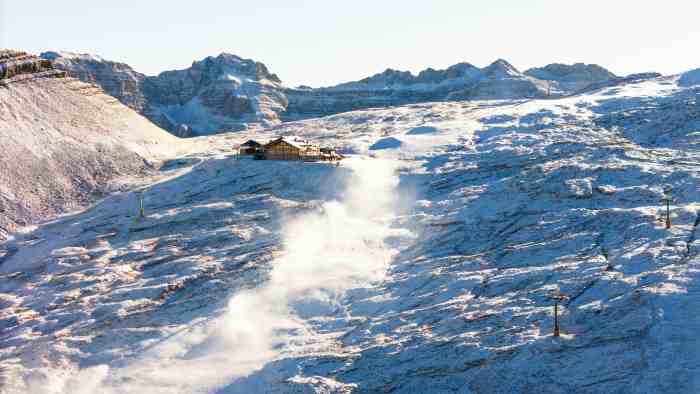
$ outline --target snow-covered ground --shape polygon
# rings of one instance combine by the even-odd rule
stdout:
[[[147,218],[139,218],[134,192],[117,193],[85,212],[39,226],[0,246],[0,381],[5,392],[58,393],[205,392],[228,393],[274,392],[579,393],[684,393],[700,391],[699,243],[695,233],[700,221],[700,93],[695,86],[679,86],[676,78],[659,78],[555,100],[443,102],[355,112],[284,124],[254,133],[220,135],[197,140],[212,149],[168,162],[157,179],[142,182]],[[265,139],[280,135],[298,135],[338,147],[355,157],[338,167],[326,164],[236,160],[227,147],[251,137]],[[568,296],[561,306],[562,337],[553,338],[552,293]],[[661,198],[672,196],[671,229],[664,228]]]
[[[142,174],[159,161],[197,149],[196,144],[181,140],[160,129],[144,118],[104,93],[98,87],[70,78],[43,78],[36,74],[26,74],[33,79],[10,83],[0,89],[0,240],[19,226],[55,217],[59,214],[84,208],[95,201],[95,197],[108,193],[111,188],[110,182],[116,177]]]

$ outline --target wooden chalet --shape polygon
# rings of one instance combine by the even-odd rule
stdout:
[[[254,140],[249,140],[239,146],[239,154],[246,156],[253,156],[257,154],[262,152],[263,145]]]
[[[313,153],[313,148],[306,141],[294,138],[286,137],[280,137],[264,145],[264,158],[270,160],[304,160],[305,158]]]
[[[322,148],[318,145],[301,139],[290,137],[280,137],[263,146],[263,152],[260,158],[271,160],[299,160],[308,161],[331,160],[332,156],[323,152],[324,148]]]
[[[321,147],[318,145],[302,139],[294,137],[279,137],[264,145],[254,140],[250,140],[240,145],[238,148],[240,156],[251,156],[259,160],[288,160],[311,161],[337,161],[343,159],[344,157],[331,148]]]

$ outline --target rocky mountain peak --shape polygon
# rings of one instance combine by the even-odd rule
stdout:
[[[483,69],[484,74],[490,77],[495,78],[504,78],[509,77],[518,76],[522,75],[514,66],[507,61],[503,59],[499,59]]]
[[[591,64],[577,63],[570,65],[558,63],[553,63],[540,68],[532,68],[525,71],[525,75],[544,81],[548,82],[555,92],[576,92],[586,88],[618,78],[616,75],[604,68],[595,64]]]
[[[461,62],[448,67],[446,71],[453,73],[462,73],[473,72],[473,70],[478,69],[477,67],[470,63],[466,62]]]
[[[281,82],[278,76],[270,72],[264,64],[250,59],[245,59],[233,54],[223,52],[216,57],[210,56],[200,61],[194,61],[190,70],[198,71],[201,70],[216,77],[223,78],[227,78],[231,76],[249,78],[256,81],[266,80],[280,84]]]
[[[480,73],[480,69],[469,63],[463,62],[451,66],[446,69],[440,69],[428,68],[421,71],[416,75],[408,71],[402,71],[389,68],[382,72],[356,82],[345,83],[337,86],[338,88],[355,87],[359,84],[365,84],[385,86],[387,87],[396,86],[420,84],[439,84],[447,80],[456,79],[471,79],[475,77]]]
[[[393,85],[406,84],[411,83],[414,78],[413,74],[409,71],[403,71],[397,70],[390,68],[388,68],[383,72],[361,80],[358,82],[365,83],[382,83],[389,86]]]
[[[559,63],[553,63],[540,68],[532,68],[526,71],[525,74],[543,80],[563,82],[568,82],[587,81],[591,83],[598,82],[614,78],[617,76],[601,66],[593,64],[576,63],[572,65],[568,65]]]
[[[471,64],[470,63],[462,62],[451,66],[444,70],[437,70],[430,68],[421,71],[416,78],[417,82],[426,83],[438,83],[452,79],[471,79],[479,73],[479,69]]]

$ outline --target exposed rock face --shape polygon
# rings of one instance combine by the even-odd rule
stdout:
[[[82,81],[99,85],[108,94],[114,97],[127,106],[142,113],[146,101],[143,94],[143,82],[146,76],[135,71],[127,64],[104,60],[98,56],[65,52],[45,52],[40,55],[42,58],[52,60],[57,67],[68,72],[69,75]]]
[[[228,54],[223,54],[195,62],[188,69],[164,72],[157,76],[146,76],[135,71],[125,64],[105,60],[97,56],[47,52],[42,57],[54,60],[58,67],[67,71],[71,75],[86,82],[95,83],[126,105],[140,112],[162,128],[180,136],[186,128],[188,135],[200,135],[222,130],[238,130],[246,128],[248,123],[261,123],[276,122],[287,104],[279,78],[273,74],[261,63]]]
[[[555,64],[522,73],[505,60],[499,60],[482,69],[468,63],[460,63],[443,70],[427,69],[415,75],[410,72],[390,69],[359,81],[316,89],[303,86],[292,88],[287,87],[261,63],[226,53],[195,62],[188,69],[164,72],[154,77],[145,77],[123,64],[105,61],[96,56],[47,53],[42,56],[56,60],[58,65],[81,80],[97,83],[124,103],[139,111],[155,123],[177,135],[198,135],[245,129],[250,125],[267,125],[284,120],[297,120],[374,107],[384,107],[434,101],[485,99],[510,99],[556,97],[573,93],[588,86],[614,78],[614,74],[599,66],[579,64],[570,66]]]
[[[569,65],[554,63],[541,68],[532,68],[526,71],[525,74],[538,79],[551,83],[553,93],[569,93],[578,91],[596,83],[615,78],[617,76],[604,68],[594,64],[589,64],[577,63],[573,65]]]
[[[507,99],[530,98],[545,97],[547,94],[547,84],[532,78],[528,77],[521,73],[513,66],[505,60],[500,59],[480,71],[474,79],[473,84],[462,92],[456,92],[448,98],[455,99]]]
[[[33,79],[42,78],[61,77],[65,76],[65,72],[54,69],[53,63],[49,60],[40,58],[20,51],[8,50],[0,50],[0,85],[5,86],[11,83]]]
[[[86,206],[98,196],[109,190],[108,182],[117,176],[142,173],[149,166],[147,161],[165,158],[179,149],[181,142],[103,92],[97,87],[69,78],[46,78],[65,75],[53,69],[50,60],[25,57],[17,70],[22,72],[0,82],[0,207],[0,240],[20,226],[32,224],[59,214]],[[7,70],[7,62],[0,62],[0,69]],[[15,58],[26,56],[15,52]]]
[[[279,121],[279,115],[287,105],[280,79],[261,63],[224,53],[216,57],[209,57],[201,61],[194,62],[189,69],[165,72],[156,77],[147,78],[144,85],[144,92],[149,101],[149,109],[145,114],[150,118],[162,117],[175,124],[185,124],[196,134],[203,134],[220,130],[232,130],[245,128],[247,123],[265,123]],[[167,124],[166,129],[173,130]]]

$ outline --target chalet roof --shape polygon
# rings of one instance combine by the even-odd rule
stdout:
[[[248,140],[248,141],[240,145],[242,147],[247,146],[254,147],[258,147],[262,146],[262,144],[254,140]]]
[[[281,142],[284,142],[290,145],[299,149],[304,149],[304,147],[310,145],[309,142],[295,137],[280,137],[266,144],[266,146]]]

